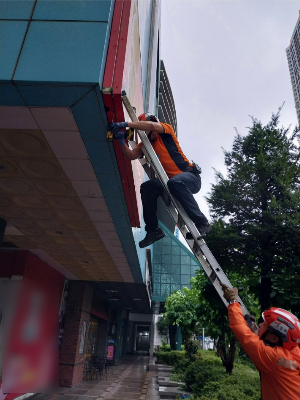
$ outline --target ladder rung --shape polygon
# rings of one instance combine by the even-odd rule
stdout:
[[[217,278],[217,276],[215,272],[216,271],[212,271],[209,277],[210,280],[213,284],[214,282]]]

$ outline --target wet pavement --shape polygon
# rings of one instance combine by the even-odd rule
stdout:
[[[89,380],[86,378],[78,385],[72,388],[63,388],[54,394],[42,394],[35,397],[34,400],[54,400],[58,399],[63,400],[86,400],[90,399],[95,400],[107,400],[111,399],[120,400],[159,400],[159,387],[157,381],[157,372],[146,371],[151,357],[143,356],[127,356],[119,360],[117,366],[109,367],[112,369],[107,374],[107,380],[105,376],[100,379]]]

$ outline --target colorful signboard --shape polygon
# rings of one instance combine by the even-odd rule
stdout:
[[[107,360],[113,360],[114,354],[114,346],[108,346],[107,349]]]

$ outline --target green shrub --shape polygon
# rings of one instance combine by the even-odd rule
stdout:
[[[192,390],[194,394],[193,399],[196,400],[260,400],[260,381],[258,372],[251,368],[240,363],[235,365],[233,370],[232,375],[228,375],[225,370],[220,359],[214,354],[210,352],[200,351],[201,355],[201,358],[194,362],[187,368],[185,376],[185,382]]]
[[[213,381],[217,381],[223,377],[227,373],[222,365],[221,360],[217,358],[212,358],[210,359],[200,359],[192,363],[187,369],[185,375],[185,382],[188,390],[192,390],[196,394],[200,393],[203,388],[208,382]]]
[[[186,358],[185,353],[184,351],[168,351],[164,352],[160,351],[156,354],[158,364],[164,364],[176,367],[178,363],[178,365],[182,365],[182,368],[186,368],[183,359]]]
[[[171,347],[169,343],[168,345],[167,342],[163,340],[162,339],[162,343],[159,348],[159,351],[165,352],[167,351],[171,351]]]
[[[192,339],[188,339],[185,343],[185,348],[187,356],[191,362],[196,360],[196,356],[198,352],[199,348],[199,342]]]
[[[235,365],[240,364],[242,364],[247,366],[255,370],[256,370],[256,368],[251,359],[245,354],[246,355],[240,355],[235,357]]]
[[[213,352],[199,350],[196,356],[197,360],[191,363],[185,352],[181,351],[161,352],[157,353],[158,362],[161,363],[174,366],[172,379],[184,382],[194,393],[191,399],[196,400],[260,400],[260,381],[258,372],[247,365],[250,361],[243,357],[238,357],[231,376],[227,374],[225,369],[222,364],[221,359]]]
[[[197,400],[260,400],[261,398],[260,382],[258,372],[255,371],[245,366],[238,366],[240,367],[235,367],[231,376],[227,375],[217,382],[210,381],[208,384],[203,387],[202,391],[198,395]]]

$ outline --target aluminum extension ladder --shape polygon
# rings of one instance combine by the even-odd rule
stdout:
[[[179,201],[172,196],[168,189],[167,182],[169,178],[166,173],[154,151],[150,142],[145,132],[141,131],[137,132],[143,144],[141,148],[146,157],[139,160],[150,179],[152,179],[156,176],[160,181],[164,188],[164,192],[162,199],[167,209],[175,221],[184,238],[186,238],[186,233],[190,232],[193,238],[192,240],[186,240],[191,250],[201,265],[204,271],[212,283],[227,308],[228,304],[223,295],[223,291],[220,282],[232,287],[231,283],[214,257],[203,239],[196,240],[200,235],[194,224],[188,216]],[[123,104],[130,118],[133,122],[138,121],[135,111],[130,102],[125,91],[122,91],[122,98]],[[238,301],[240,304],[243,315],[249,314],[247,309],[238,296]],[[138,144],[134,141],[129,141],[131,147],[135,148]]]

